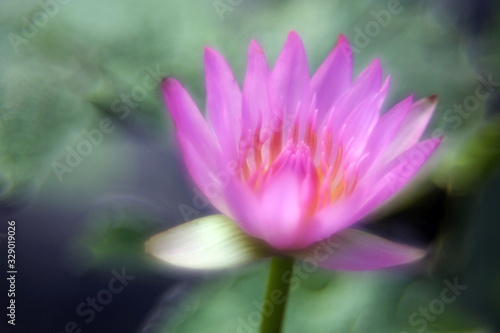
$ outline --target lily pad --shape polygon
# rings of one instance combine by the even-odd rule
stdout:
[[[296,262],[294,275],[289,277],[291,281],[291,292],[285,320],[284,333],[313,332],[324,333],[343,332],[406,333],[422,331],[431,332],[488,332],[487,328],[480,325],[476,319],[466,311],[461,303],[460,295],[454,296],[452,289],[444,295],[449,299],[442,298],[442,290],[461,282],[453,279],[434,281],[422,278],[416,280],[400,274],[391,272],[374,272],[358,274],[351,274],[312,269]],[[186,293],[178,303],[165,314],[162,328],[152,332],[156,333],[227,332],[258,332],[261,316],[272,310],[272,303],[262,307],[267,270],[266,262],[262,262],[229,275],[197,287]],[[420,312],[420,308],[428,310],[429,320]],[[453,297],[453,301],[447,302]]]

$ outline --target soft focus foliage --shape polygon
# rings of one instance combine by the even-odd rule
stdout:
[[[408,321],[408,317],[420,307],[428,307],[446,285],[441,281],[412,280],[399,274],[387,273],[375,273],[337,274],[333,277],[326,271],[312,271],[310,266],[297,264],[295,274],[291,279],[291,296],[288,315],[285,320],[285,331],[290,333],[309,332],[397,333],[414,332],[422,328],[422,324],[412,326]],[[263,295],[266,272],[263,264],[253,267],[217,280],[202,288],[197,288],[191,293],[187,292],[182,299],[173,300],[177,310],[167,315],[164,329],[156,331],[163,333],[185,333],[202,331],[207,333],[226,332],[259,332],[256,326],[262,301],[257,295]],[[433,322],[428,321],[425,332],[457,332],[484,333],[489,332],[478,323],[477,319],[466,314],[457,303],[446,304],[446,311],[439,316],[435,316]],[[423,319],[419,315],[415,320]]]
[[[149,1],[137,7],[130,2],[116,1],[88,1],[83,4],[72,2],[58,7],[58,12],[30,38],[23,38],[24,16],[29,20],[41,9],[37,1],[25,1],[23,6],[7,4],[2,12],[3,30],[17,34],[24,42],[11,42],[8,37],[1,40],[2,67],[0,96],[2,119],[0,167],[4,184],[4,197],[14,194],[14,189],[28,181],[38,184],[44,179],[54,158],[65,153],[66,144],[76,144],[81,130],[94,127],[103,116],[112,117],[118,126],[131,127],[143,137],[163,128],[163,112],[157,89],[149,90],[145,100],[129,110],[131,115],[122,120],[111,108],[116,99],[141,84],[148,67],[159,68],[160,75],[170,75],[189,82],[190,90],[198,94],[201,103],[203,75],[200,55],[204,45],[214,46],[226,56],[239,78],[244,74],[247,45],[251,38],[258,40],[269,55],[269,63],[274,63],[286,35],[292,28],[301,34],[309,53],[310,67],[316,68],[333,45],[339,32],[352,39],[357,35],[355,28],[365,29],[367,23],[374,20],[369,11],[386,9],[382,3],[370,5],[370,1],[343,2],[339,1],[322,1],[314,4],[299,1],[273,2],[267,5],[262,2],[244,2],[219,18],[212,1],[188,1]],[[391,17],[387,28],[382,28],[356,56],[356,74],[375,56],[380,56],[386,73],[393,73],[393,83],[399,90],[392,90],[387,105],[391,105],[412,91],[421,97],[436,93],[440,95],[440,109],[445,110],[474,90],[475,76],[457,42],[457,37],[446,32],[430,15],[419,14],[424,5],[402,2],[402,12]],[[457,130],[465,131],[479,121],[482,111],[478,111]],[[437,117],[437,125],[445,121]]]
[[[414,91],[416,98],[439,94],[439,106],[429,128],[442,128],[446,137],[443,159],[429,168],[433,178],[399,200],[396,212],[392,204],[385,212],[383,235],[417,242],[405,221],[421,227],[425,240],[434,240],[430,268],[408,277],[386,273],[330,277],[329,273],[314,272],[293,295],[291,309],[296,316],[288,318],[287,330],[325,332],[416,332],[415,327],[408,327],[408,315],[438,296],[444,279],[458,277],[470,288],[426,330],[483,332],[480,328],[500,321],[498,251],[498,181],[489,183],[498,173],[498,88],[474,111],[449,121],[454,104],[463,104],[466,98],[475,95],[479,75],[500,81],[500,37],[499,10],[488,13],[490,20],[474,30],[454,15],[460,1],[400,1],[403,9],[363,47],[355,42],[358,31],[374,20],[373,13],[388,8],[388,1],[356,1],[244,0],[220,19],[211,0],[176,1],[152,0],[67,1],[30,37],[23,37],[23,30],[41,8],[38,0],[1,1],[0,9],[0,209],[22,208],[35,199],[37,212],[23,211],[33,218],[25,220],[25,263],[37,263],[23,272],[37,283],[22,281],[31,313],[44,319],[24,322],[37,324],[33,330],[57,331],[74,315],[74,305],[100,289],[85,290],[79,279],[63,293],[75,298],[62,300],[60,307],[71,312],[58,328],[51,324],[54,317],[43,317],[46,298],[35,296],[37,291],[49,290],[52,298],[69,266],[98,267],[108,271],[110,261],[126,259],[130,265],[144,254],[140,244],[155,233],[179,223],[213,213],[206,207],[180,211],[180,204],[192,205],[193,185],[181,177],[172,149],[172,125],[166,119],[158,81],[142,101],[127,107],[119,99],[141,86],[151,70],[161,76],[174,76],[186,84],[200,108],[204,108],[203,46],[208,45],[223,53],[241,85],[245,71],[247,47],[253,37],[265,48],[269,63],[273,65],[289,30],[298,31],[307,49],[310,69],[316,69],[342,32],[359,50],[354,63],[356,75],[375,57],[380,57],[385,74],[391,73],[394,90],[389,93],[386,108]],[[208,325],[222,324],[223,328],[233,328],[238,317],[256,309],[250,302],[259,301],[264,289],[265,265],[257,265],[233,276],[190,289],[196,311],[176,326],[174,317],[186,300],[168,304],[155,331],[169,332],[169,326],[180,332],[208,331]],[[110,118],[116,127],[60,182],[51,167],[54,161],[66,164],[67,147],[74,149],[82,139],[82,131],[96,129],[103,118]],[[107,191],[131,193],[147,202],[144,214],[132,208],[86,215],[96,200],[112,207],[116,202],[101,201]],[[170,278],[176,274],[148,263],[140,273]],[[131,307],[130,313],[109,316],[106,308],[100,319],[125,322],[139,311]],[[14,33],[27,41],[14,47],[7,34]],[[153,307],[152,302],[141,303],[138,296],[132,303],[143,308]],[[51,273],[47,269],[40,280],[41,264],[59,269]],[[123,108],[116,112],[112,108],[117,99]],[[147,282],[142,286],[159,298]],[[67,259],[62,264],[57,254]]]

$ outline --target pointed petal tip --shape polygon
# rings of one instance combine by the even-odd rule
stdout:
[[[438,96],[437,94],[433,94],[431,95],[427,98],[430,103],[434,103],[434,104],[438,102]]]
[[[206,62],[208,58],[209,60],[209,57],[213,57],[218,55],[218,52],[212,48],[208,46],[205,46],[204,49],[204,58]]]
[[[332,53],[340,51],[343,55],[347,65],[352,67],[352,60],[353,62],[352,55],[352,51],[349,42],[345,36],[346,35],[340,34],[337,39],[337,41],[333,50]]]
[[[175,81],[175,79],[168,77],[164,78],[163,78],[161,82],[162,86],[170,85],[172,81]]]
[[[404,101],[404,102],[409,104],[408,106],[408,110],[406,111],[409,111],[409,109],[413,103],[414,101],[414,93],[412,93],[402,101]]]
[[[415,109],[420,110],[423,112],[427,112],[431,114],[433,113],[436,106],[438,102],[438,96],[437,94],[433,94],[431,95],[423,98],[416,101],[415,102],[413,106]]]
[[[287,39],[286,43],[302,43],[302,40],[298,33],[293,30],[291,31],[290,31],[287,37]]]
[[[348,43],[348,41],[346,37],[344,36],[346,35],[340,34],[337,39],[337,45],[343,43]]]
[[[374,58],[368,66],[364,68],[364,70],[360,73],[356,79],[356,81],[364,81],[368,80],[368,82],[377,82],[377,90],[379,89],[382,82],[383,77],[382,76],[383,74],[381,64],[379,59],[378,58]],[[384,82],[384,84],[389,83],[390,79],[389,75]]]
[[[252,39],[250,45],[249,49],[249,53],[256,52],[254,53],[259,53],[264,55],[264,53],[261,47],[258,42],[254,39]]]
[[[413,247],[408,245],[405,245],[409,248],[411,248],[411,252],[412,254],[411,258],[409,258],[409,262],[419,260],[425,257],[429,254],[429,250],[426,248]]]
[[[180,84],[176,79],[169,77],[165,77],[167,78],[163,78],[161,82],[161,87],[164,93],[169,93],[169,91],[177,86],[180,86]]]
[[[391,82],[391,77],[389,74],[384,81],[377,94],[377,96],[381,96],[383,98],[381,102],[386,99],[385,98],[389,90]],[[382,71],[380,67],[378,67],[376,71],[380,73],[380,77],[382,75]]]
[[[225,63],[224,57],[216,50],[208,46],[205,46],[204,51],[204,57],[205,65],[207,65],[207,62],[214,62],[218,60],[216,59],[222,59]]]
[[[390,74],[389,74],[384,81],[384,86],[386,83],[389,87],[391,82],[392,76]]]
[[[443,140],[444,137],[444,133],[443,135],[436,137],[430,140],[433,140],[433,142],[436,147],[440,145]]]
[[[377,73],[383,78],[382,75],[382,67],[381,62],[379,58],[374,58],[367,68],[368,69]],[[388,77],[390,81],[390,75],[388,75]]]
[[[321,267],[334,270],[349,271],[365,271],[382,269],[412,263],[425,257],[428,252],[426,249],[419,248],[395,242],[360,230],[352,229],[346,229],[322,241],[316,243],[305,249],[292,253],[293,256],[303,260],[312,257],[318,260],[318,265]],[[320,258],[318,255],[320,248],[329,252]]]
[[[145,253],[146,253],[151,256],[157,258],[156,254],[155,253],[155,246],[159,235],[155,235],[151,237],[145,242]]]

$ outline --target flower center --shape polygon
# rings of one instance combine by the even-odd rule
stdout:
[[[304,196],[304,203],[307,207],[308,214],[312,215],[315,211],[333,203],[343,197],[352,194],[357,182],[357,163],[350,163],[349,154],[345,154],[344,147],[341,141],[341,134],[336,136],[332,133],[332,117],[323,120],[322,130],[317,130],[317,109],[313,112],[309,112],[305,125],[302,129],[296,115],[292,125],[288,126],[288,133],[284,133],[284,123],[282,118],[276,117],[274,122],[270,121],[267,130],[263,130],[260,121],[254,131],[248,129],[240,141],[239,168],[240,178],[258,193],[261,193],[266,184],[273,176],[285,171],[291,172],[301,182]]]

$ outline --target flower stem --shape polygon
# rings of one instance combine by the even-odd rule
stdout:
[[[294,259],[283,257],[273,257],[271,260],[267,288],[264,301],[262,305],[262,322],[260,330],[260,333],[281,333],[287,304],[290,284],[290,277],[293,271]]]

